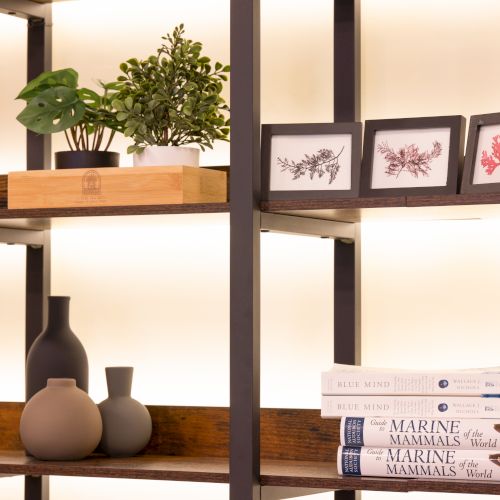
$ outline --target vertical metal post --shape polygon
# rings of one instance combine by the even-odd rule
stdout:
[[[345,364],[360,364],[360,344],[356,310],[359,306],[359,300],[356,296],[356,267],[359,273],[359,263],[356,263],[356,247],[360,242],[345,242],[336,238],[334,250],[334,362]]]
[[[334,255],[334,362],[346,364],[360,364],[361,358],[361,337],[360,333],[361,319],[361,243],[360,224],[356,224],[355,237],[354,242],[346,242],[339,239],[335,240]],[[335,491],[335,500],[357,500],[361,497],[358,491]]]
[[[50,231],[45,231],[43,247],[27,247],[26,266],[26,355],[32,343],[43,328],[46,317],[46,298],[50,291]],[[28,35],[27,74],[28,82],[42,72],[51,69],[52,49],[52,16],[51,5],[46,5],[43,18],[28,18]],[[28,130],[27,135],[27,170],[50,169],[51,148],[49,135],[36,135]],[[34,477],[27,476],[25,480],[25,500],[49,500],[49,476],[43,476]]]
[[[358,225],[357,237],[353,244],[335,240],[334,275],[334,361],[338,363],[355,364],[360,363],[360,290],[359,285],[360,275],[360,234]],[[360,0],[334,0],[334,122],[351,122],[360,120]],[[353,500],[360,495],[353,491],[336,491],[335,500]]]
[[[360,0],[334,0],[334,122],[351,122],[360,120]]]
[[[230,192],[231,196],[230,223],[230,302],[230,500],[260,500],[260,263],[260,28],[260,0],[231,0],[231,162]]]

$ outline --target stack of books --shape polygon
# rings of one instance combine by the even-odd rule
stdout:
[[[364,476],[477,480],[500,481],[500,368],[451,371],[428,371],[386,370],[335,364],[331,371],[322,373],[322,407],[321,414],[323,418],[341,418],[340,441],[337,458],[338,474]]]

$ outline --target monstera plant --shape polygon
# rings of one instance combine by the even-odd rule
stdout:
[[[112,84],[100,84],[103,91],[101,95],[89,88],[78,88],[78,74],[72,67],[60,70],[45,72],[29,82],[16,98],[26,101],[26,108],[16,117],[26,128],[37,134],[50,134],[64,132],[70,151],[56,153],[56,168],[87,167],[118,166],[119,157],[118,153],[109,152],[108,149],[116,132],[123,132],[123,122],[118,121],[111,105],[115,91]]]

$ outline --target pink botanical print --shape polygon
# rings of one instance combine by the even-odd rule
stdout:
[[[442,146],[438,141],[434,141],[432,150],[428,151],[420,152],[419,148],[416,144],[406,145],[400,148],[396,151],[388,145],[387,141],[377,145],[377,151],[381,153],[386,161],[385,173],[389,176],[396,176],[396,179],[403,172],[407,172],[414,177],[418,179],[419,175],[428,176],[431,169],[431,164],[432,160],[440,156],[442,152]]]
[[[492,175],[497,167],[500,166],[500,135],[497,135],[492,138],[492,154],[488,155],[487,151],[483,149],[481,160],[481,164],[485,169],[485,173],[488,175]]]

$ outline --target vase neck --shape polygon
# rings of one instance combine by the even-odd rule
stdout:
[[[109,398],[122,397],[131,397],[131,391],[133,372],[133,367],[106,367],[106,375]]]
[[[65,327],[69,328],[69,305],[70,297],[58,296],[49,296],[48,301],[48,316],[47,331],[56,328],[61,330],[61,327]]]

